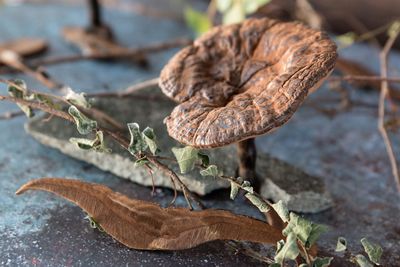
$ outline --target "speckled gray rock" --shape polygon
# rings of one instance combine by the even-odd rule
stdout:
[[[261,154],[258,158],[256,169],[258,174],[262,174],[262,177],[266,177],[261,187],[261,194],[265,197],[276,201],[281,200],[286,203],[289,208],[294,211],[313,213],[328,209],[332,206],[332,201],[330,196],[326,190],[323,181],[318,177],[309,175],[300,169],[293,166],[283,161]]]
[[[41,143],[59,150],[66,154],[94,165],[101,169],[146,186],[152,186],[152,180],[145,168],[141,167],[134,167],[132,156],[107,137],[106,142],[112,149],[114,153],[109,154],[83,150],[79,149],[68,141],[70,137],[78,135],[74,127],[68,123],[56,118],[46,123],[39,117],[26,125],[26,130]],[[331,206],[331,200],[324,190],[323,184],[318,178],[310,176],[288,164],[264,154],[258,156],[258,172],[261,177],[265,177],[263,187],[263,196],[276,201],[280,199],[288,203],[290,209],[302,212],[318,212]],[[158,88],[149,88],[140,91],[128,98],[100,98],[95,101],[95,106],[122,122],[137,122],[143,128],[147,126],[154,128],[160,148],[168,157],[172,157],[170,148],[178,145],[173,139],[169,137],[162,122],[164,118],[168,115],[175,104],[165,97]],[[189,189],[197,194],[204,195],[218,189],[229,187],[229,183],[210,177],[202,177],[195,170],[188,174],[179,176]],[[210,157],[222,170],[227,175],[234,176],[236,169],[236,152],[234,146],[228,146],[223,148],[208,150]],[[163,187],[173,188],[170,178],[155,170],[154,175],[154,185]],[[174,171],[179,173],[176,164],[170,164]]]

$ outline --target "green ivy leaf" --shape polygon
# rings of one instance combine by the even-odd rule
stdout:
[[[223,14],[223,24],[226,25],[230,24],[239,23],[243,21],[245,19],[246,15],[244,8],[241,2],[242,1],[235,1],[228,10],[226,10]]]
[[[27,100],[30,100],[27,98],[31,97],[28,94],[26,83],[22,80],[18,79],[11,81],[18,86],[10,85],[8,87],[8,91],[9,95],[15,98]],[[34,113],[32,109],[28,106],[21,104],[17,103],[17,105],[25,114],[28,118],[34,117]]]
[[[289,212],[287,206],[281,201],[283,200],[280,200],[276,203],[271,205],[280,217],[284,223],[289,221]]]
[[[268,212],[270,209],[269,205],[263,200],[257,196],[251,193],[246,193],[245,196],[248,200],[262,212]]]
[[[239,191],[240,187],[238,184],[232,181],[230,182],[231,184],[230,199],[233,200],[235,199]]]
[[[281,264],[277,263],[273,263],[268,266],[269,267],[281,267]]]
[[[286,259],[294,260],[299,254],[299,249],[297,243],[296,236],[294,233],[290,233],[287,237],[285,242],[279,241],[277,247],[278,247],[276,255],[273,259],[278,263],[282,264],[282,262]]]
[[[388,29],[387,31],[387,35],[391,38],[395,38],[393,37],[398,34],[400,31],[400,20],[395,20],[397,21],[394,21]]]
[[[96,229],[100,231],[101,232],[105,232],[103,228],[101,227],[99,223],[97,223],[93,217],[89,216],[89,214],[86,214],[88,215],[84,218],[88,220],[89,220],[90,226],[92,229]]]
[[[338,252],[342,252],[346,250],[347,248],[347,240],[343,237],[339,237],[337,243],[335,251]]]
[[[307,249],[308,248],[312,248],[310,247],[317,241],[321,234],[328,231],[328,227],[324,225],[312,223],[312,229],[307,241],[305,245]]]
[[[135,167],[140,167],[146,164],[149,164],[150,163],[148,159],[146,157],[142,157],[144,158],[141,158],[135,161],[134,166]]]
[[[306,219],[299,216],[292,212],[289,217],[290,219],[288,224],[282,233],[287,237],[290,233],[294,233],[299,241],[308,248],[309,248],[313,245],[320,235],[322,233],[326,231],[327,227],[319,224],[315,224]]]
[[[372,265],[364,255],[359,254],[357,255],[353,258],[353,262],[357,263],[360,267],[373,267],[373,263]]]
[[[97,128],[97,122],[88,118],[79,111],[76,107],[72,105],[72,106],[69,107],[68,112],[73,118],[74,119],[77,126],[77,129],[80,134],[85,135],[90,133]]]
[[[217,10],[222,13],[226,12],[226,11],[232,6],[233,0],[217,0],[216,3]]]
[[[243,6],[246,14],[251,14],[258,10],[261,7],[271,1],[269,0],[243,0]]]
[[[329,267],[331,263],[331,262],[333,259],[333,257],[327,257],[323,258],[317,257],[316,259],[315,257],[312,267]]]
[[[187,146],[183,148],[179,148],[175,147],[171,149],[174,155],[177,160],[181,173],[184,174],[189,172],[193,170],[195,166],[195,164],[199,157],[198,156],[198,150],[192,147],[188,146]]]
[[[254,190],[249,181],[243,181],[242,185],[241,183],[241,188],[246,191],[252,194],[254,193]]]
[[[148,127],[147,127],[142,131],[143,138],[152,154],[155,155],[159,150],[156,141],[156,136],[153,129]]]
[[[67,94],[65,95],[65,99],[70,103],[74,105],[80,106],[86,108],[90,108],[91,106],[89,102],[86,97],[86,94],[84,93],[77,93],[73,91],[69,86],[67,89]]]
[[[129,123],[127,124],[130,134],[130,143],[128,149],[128,150],[131,154],[135,156],[138,153],[146,150],[148,147],[147,143],[143,140],[142,135],[140,131],[140,126],[136,123]]]
[[[38,93],[39,94],[32,94],[29,98],[32,100],[37,100],[37,101],[46,105],[49,107],[60,110],[61,108],[61,106],[57,104],[55,104],[51,98],[49,96]]]
[[[383,250],[381,246],[377,244],[373,243],[369,241],[365,238],[362,238],[361,240],[362,246],[363,244],[364,249],[368,256],[371,261],[376,264],[379,265],[379,262],[383,252]]]
[[[215,165],[210,165],[205,169],[200,171],[200,174],[203,176],[209,176],[216,177],[220,175],[220,173],[217,166]]]
[[[100,152],[111,153],[111,149],[110,149],[105,146],[103,133],[102,131],[98,131],[97,130],[95,139],[92,140],[83,138],[70,138],[69,141],[74,144],[78,146],[80,149],[89,150],[94,150],[98,152]]]
[[[199,36],[207,31],[212,28],[212,24],[207,15],[207,14],[199,12],[189,7],[184,10],[184,17],[187,25],[195,32],[197,36]]]
[[[336,36],[336,40],[343,46],[349,46],[353,44],[356,40],[358,37],[358,35],[356,33],[352,32],[347,32],[347,33],[340,35]]]

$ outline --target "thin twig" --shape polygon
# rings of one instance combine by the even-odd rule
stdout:
[[[35,68],[29,67],[18,54],[9,50],[0,52],[0,62],[11,68],[22,72],[33,78],[45,86],[51,89],[58,89],[58,90],[62,88],[62,84],[54,80],[46,73]]]
[[[378,128],[381,134],[384,141],[387,153],[389,157],[390,162],[393,176],[394,176],[397,187],[398,192],[400,192],[400,179],[398,167],[396,159],[391,142],[389,136],[385,127],[385,101],[389,93],[389,89],[388,82],[386,79],[381,81],[381,89],[379,101],[379,107]],[[388,65],[387,61],[388,59],[388,55],[393,45],[399,34],[397,31],[395,35],[390,36],[382,50],[380,54],[380,58],[381,76],[385,78],[388,76]]]
[[[22,111],[10,111],[0,115],[0,120],[7,120],[17,117],[25,115],[26,114]]]
[[[62,63],[79,61],[83,60],[102,59],[120,59],[127,58],[150,53],[159,52],[168,49],[189,45],[193,42],[191,39],[183,38],[179,38],[177,39],[168,41],[154,44],[147,45],[146,47],[132,48],[125,51],[120,51],[108,53],[96,54],[91,54],[87,55],[85,54],[73,55],[50,57],[38,60],[32,62],[31,66],[38,66],[58,64]]]
[[[147,88],[151,87],[158,86],[159,80],[159,78],[157,77],[152,79],[151,79],[135,84],[128,87],[124,90],[120,92],[118,92],[118,96],[121,97],[125,97],[123,96],[129,95],[137,91]]]
[[[377,76],[373,76],[353,75],[345,75],[343,76],[332,76],[328,78],[329,80],[334,81],[350,81],[355,80],[355,81],[359,80],[364,81],[384,81],[396,83],[400,83],[400,78],[398,77],[389,77]]]

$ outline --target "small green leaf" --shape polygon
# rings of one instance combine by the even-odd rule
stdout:
[[[290,219],[288,224],[284,230],[283,229],[283,234],[287,237],[290,233],[294,233],[301,242],[305,245],[312,230],[312,223],[309,221],[299,216],[292,212],[290,214]]]
[[[347,32],[347,33],[340,35],[336,36],[336,40],[343,46],[349,46],[353,44],[356,40],[358,37],[358,35],[356,33],[352,32]]]
[[[328,231],[328,227],[324,225],[312,223],[312,229],[307,240],[306,245],[305,243],[306,248],[311,248],[311,247],[318,239],[321,234]]]
[[[216,177],[220,175],[218,168],[216,165],[210,165],[205,169],[200,171],[200,174],[203,176],[209,176]]]
[[[141,158],[135,161],[134,166],[135,167],[140,167],[146,164],[150,163],[148,159],[146,157],[142,157],[144,158]]]
[[[67,89],[67,94],[65,95],[65,99],[70,103],[74,105],[80,106],[86,108],[90,108],[91,106],[89,102],[86,98],[86,94],[84,93],[77,93],[73,91],[69,86]]]
[[[284,223],[289,221],[289,212],[287,206],[281,201],[283,200],[280,200],[276,203],[271,205],[280,217]]]
[[[72,106],[69,107],[68,112],[73,118],[74,119],[77,126],[77,129],[80,134],[85,135],[90,133],[97,128],[97,122],[88,118],[79,111],[76,107],[72,105]]]
[[[299,216],[292,212],[289,217],[290,219],[288,224],[282,233],[286,236],[290,234],[290,233],[294,233],[297,237],[300,242],[308,248],[310,248],[316,241],[319,237],[321,233],[327,231],[327,227],[323,225],[315,224],[311,222],[306,219]]]
[[[176,158],[182,174],[188,173],[194,169],[196,161],[198,160],[198,150],[192,147],[188,146],[187,146],[183,148],[179,148],[175,147],[171,149],[175,157]]]
[[[391,38],[394,38],[398,33],[399,35],[400,29],[400,22],[399,20],[395,20],[397,21],[394,21],[388,29],[387,31],[387,35]]]
[[[362,238],[361,241],[362,244],[366,253],[367,253],[370,260],[374,263],[378,265],[383,252],[383,250],[381,246],[377,244],[373,243],[369,241],[366,238]]]
[[[261,7],[271,1],[269,0],[243,0],[243,4],[244,8],[246,14],[251,14],[258,10]]]
[[[283,244],[278,242],[278,249],[275,257],[274,258],[275,261],[281,264],[286,259],[294,260],[299,254],[299,249],[297,243],[296,236],[294,233],[290,233],[287,237],[285,242]]]
[[[101,225],[97,223],[94,218],[93,218],[87,214],[88,215],[84,218],[87,219],[88,219],[90,224],[90,227],[94,229],[98,229],[101,232],[105,232],[103,228],[100,226]]]
[[[268,212],[270,209],[269,205],[263,200],[261,199],[257,196],[251,193],[247,193],[246,192],[245,197],[250,200],[251,203],[255,206],[262,212]]]
[[[93,148],[95,141],[96,140],[92,140],[83,138],[70,138],[69,141],[74,144],[78,146],[80,149],[89,150],[93,149]]]
[[[231,24],[238,23],[242,22],[245,18],[246,14],[245,13],[244,7],[242,5],[241,1],[235,1],[231,7],[223,13],[223,24],[226,25]]]
[[[159,151],[156,141],[156,136],[153,129],[148,127],[147,127],[142,131],[144,141],[145,141],[148,146],[149,149],[153,155],[156,155],[157,151],[158,153]]]
[[[246,191],[252,194],[254,193],[254,190],[249,181],[245,181],[241,184],[241,188]]]
[[[10,85],[8,87],[8,91],[9,95],[15,98],[27,100],[29,100],[28,98],[30,97],[28,93],[26,83],[22,80],[18,79],[11,81],[18,86]],[[34,117],[34,113],[32,109],[28,106],[17,103],[17,105],[25,114],[28,118]]]
[[[104,141],[103,132],[102,131],[98,131],[97,130],[95,139],[92,140],[83,138],[71,138],[68,140],[72,143],[77,145],[80,149],[89,150],[94,150],[98,152],[100,152],[111,153],[111,149],[107,148],[105,145]]]
[[[355,256],[352,260],[352,261],[356,263],[361,267],[373,267],[373,263],[372,265],[364,255],[359,254]]]
[[[281,267],[281,264],[277,263],[273,263],[268,266],[269,267]]]
[[[331,263],[331,262],[333,259],[333,257],[327,257],[323,258],[317,257],[316,259],[315,257],[312,267],[329,267]]]
[[[184,16],[186,23],[198,36],[208,31],[212,26],[212,24],[207,15],[207,14],[199,12],[191,8],[186,8],[184,12]]]
[[[338,252],[342,252],[346,250],[347,248],[347,240],[343,237],[339,237],[337,243],[335,251]]]
[[[34,94],[33,93],[30,97],[31,100],[37,100],[37,101],[46,105],[49,107],[60,110],[61,108],[61,106],[53,102],[53,100],[49,96],[38,93]]]
[[[217,10],[222,13],[226,12],[231,6],[233,1],[234,0],[217,0],[216,3]]]
[[[206,167],[209,165],[209,157],[208,155],[201,152],[198,152],[198,157],[201,161],[201,164]]]
[[[147,143],[143,140],[142,135],[140,132],[140,126],[136,123],[129,123],[127,124],[130,134],[130,143],[128,149],[128,150],[131,154],[135,156],[138,153],[146,150],[148,147]]]
[[[240,187],[238,184],[232,181],[231,182],[231,188],[230,195],[230,199],[233,200],[235,199],[239,191]]]

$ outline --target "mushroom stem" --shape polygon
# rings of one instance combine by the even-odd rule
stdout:
[[[256,175],[255,171],[256,157],[257,156],[255,143],[254,138],[249,138],[251,139],[244,140],[237,143],[237,150],[239,162],[238,175],[239,176],[245,179],[249,180],[253,182],[256,182]]]
[[[111,29],[107,24],[103,23],[102,14],[102,8],[101,3],[97,0],[88,0],[90,25],[87,29],[88,32],[96,35],[101,38],[107,39],[112,41],[113,39],[113,34]]]
[[[89,0],[89,9],[90,23],[90,27],[94,28],[103,26],[102,25],[101,12],[101,8],[100,4],[98,0]]]

